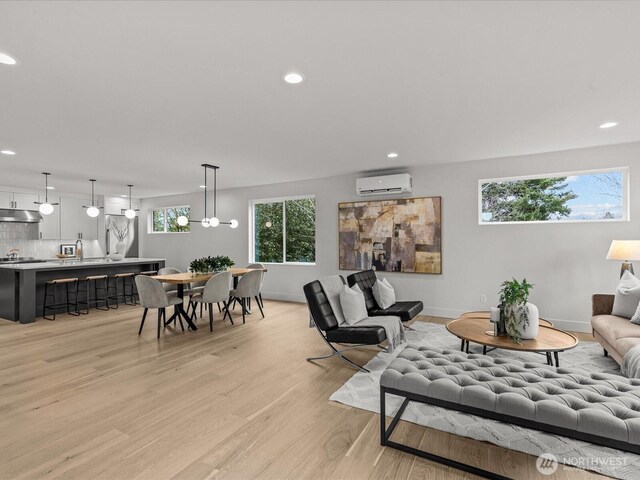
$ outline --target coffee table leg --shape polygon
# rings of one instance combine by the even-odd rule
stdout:
[[[483,355],[486,355],[487,352],[487,348],[485,344],[483,347]]]
[[[464,351],[465,344],[465,340],[463,338],[461,341],[461,349],[459,350]]]
[[[470,344],[468,340],[466,342],[466,352],[468,355],[469,351],[469,348]]]
[[[559,352],[555,351],[557,352],[554,352],[555,362],[555,366],[558,367],[559,367]]]

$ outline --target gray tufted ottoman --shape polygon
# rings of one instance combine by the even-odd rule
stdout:
[[[398,356],[383,373],[380,381],[381,443],[450,466],[489,478],[506,478],[486,471],[391,441],[390,437],[409,401],[421,402],[602,445],[640,454],[640,381],[609,374],[591,373],[575,369],[557,368],[474,354],[409,345]],[[385,408],[385,394],[401,395],[405,400],[387,430]]]

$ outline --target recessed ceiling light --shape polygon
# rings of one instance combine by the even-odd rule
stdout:
[[[8,55],[0,52],[0,63],[8,65],[14,65],[17,63],[15,59]]]
[[[389,158],[396,158],[398,157],[398,153],[392,152],[390,153],[388,153],[387,156]]]
[[[129,197],[125,194],[126,195],[120,195],[120,197],[125,198]]]
[[[55,187],[53,186],[47,186],[46,188],[49,190],[55,190]]]
[[[15,155],[15,152],[10,150],[3,150],[1,151],[0,152],[1,153],[7,155]]]
[[[290,84],[297,84],[301,83],[304,79],[304,77],[300,74],[295,72],[291,72],[287,74],[284,77],[285,82],[289,83]]]
[[[616,126],[619,124],[616,122],[607,122],[600,125],[599,128],[604,129],[611,128]]]
[[[204,185],[200,185],[199,188],[205,189],[207,187]]]

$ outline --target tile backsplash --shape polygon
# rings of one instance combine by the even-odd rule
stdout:
[[[56,254],[60,252],[60,244],[75,244],[76,239],[46,240],[38,240],[39,234],[38,224],[4,222],[0,222],[0,257],[6,256],[11,249],[19,249],[18,255],[21,257],[33,257],[39,259],[54,259]],[[88,241],[84,241],[84,257],[100,257],[105,256],[97,240]]]

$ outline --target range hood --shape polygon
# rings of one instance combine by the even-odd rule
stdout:
[[[40,223],[43,219],[41,215],[38,211],[28,210],[0,209],[0,222],[28,223]]]

